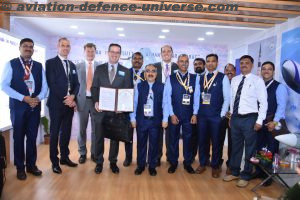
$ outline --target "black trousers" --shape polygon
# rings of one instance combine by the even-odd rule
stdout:
[[[64,105],[63,109],[61,109],[49,108],[50,120],[50,159],[52,163],[54,166],[59,164],[58,151],[58,143],[59,143],[61,159],[65,159],[68,158],[70,152],[69,149],[69,143],[71,135],[72,122],[74,111],[74,109]]]

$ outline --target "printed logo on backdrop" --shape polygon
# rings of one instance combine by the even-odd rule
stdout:
[[[11,10],[12,6],[10,2],[7,0],[0,0],[0,11],[7,11]]]

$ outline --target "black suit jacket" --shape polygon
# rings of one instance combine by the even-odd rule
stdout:
[[[131,79],[130,70],[127,68],[119,64],[118,65],[115,77],[112,83],[112,85],[109,80],[108,69],[108,63],[106,63],[101,65],[97,66],[96,70],[94,73],[93,83],[92,84],[91,91],[93,102],[95,103],[99,101],[99,93],[100,87],[114,88],[119,89],[124,88],[122,89],[129,88],[133,88]]]
[[[162,82],[162,62],[158,62],[153,64],[156,66],[157,70],[157,76],[156,80],[160,82]],[[178,70],[178,65],[176,63],[172,62],[171,69],[171,75],[175,73],[173,72],[176,70]]]
[[[48,108],[57,108],[59,109],[65,106],[63,102],[64,101],[64,97],[67,95],[68,91],[68,79],[65,72],[62,62],[58,56],[55,57],[46,61],[46,76],[49,89],[49,95],[47,103]],[[77,71],[75,65],[70,60],[69,63],[69,72],[70,90],[70,94],[76,96],[78,94],[80,86],[78,79]]]

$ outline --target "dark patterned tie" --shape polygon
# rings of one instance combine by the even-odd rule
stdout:
[[[238,111],[240,99],[241,92],[243,87],[244,81],[246,77],[244,75],[240,83],[239,84],[235,98],[233,109],[233,115],[238,115]]]

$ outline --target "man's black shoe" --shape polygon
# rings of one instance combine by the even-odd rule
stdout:
[[[78,164],[73,162],[68,158],[64,159],[61,159],[60,162],[61,165],[66,165],[70,167],[77,167]]]
[[[41,176],[42,175],[42,171],[37,168],[37,166],[35,166],[31,168],[27,168],[26,171],[29,173],[33,174],[35,176]]]
[[[95,172],[96,174],[100,174],[101,173],[103,169],[103,165],[101,164],[97,164],[95,168]]]
[[[119,173],[119,169],[116,163],[110,163],[110,166],[111,170],[114,174],[118,174]]]
[[[17,179],[22,180],[26,180],[27,176],[24,170],[17,170]]]

